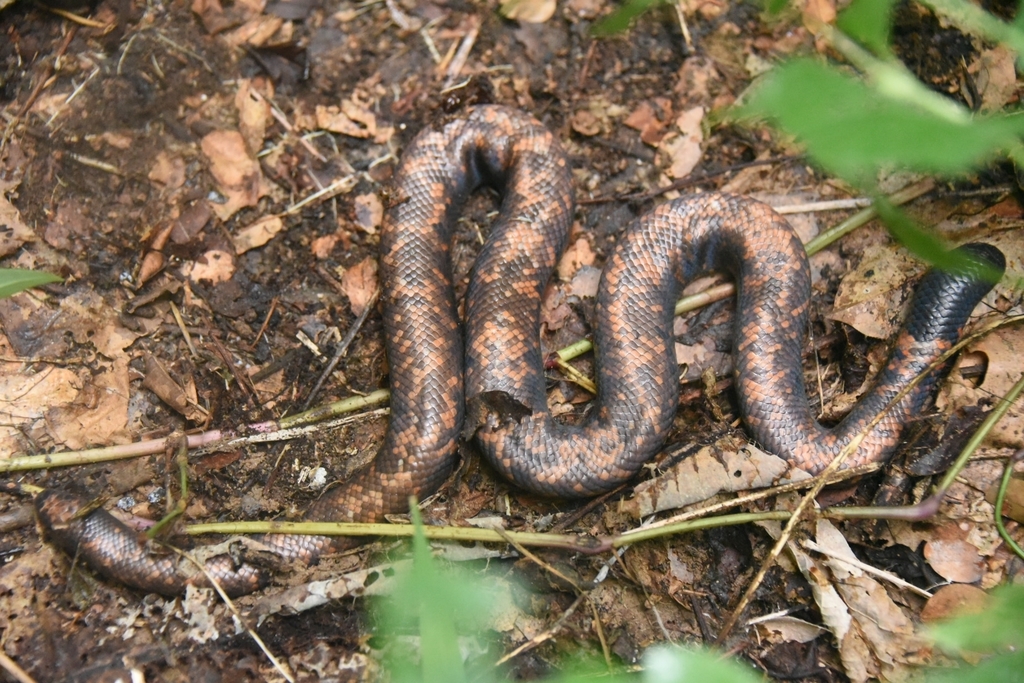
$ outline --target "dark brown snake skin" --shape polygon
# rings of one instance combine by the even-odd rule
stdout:
[[[480,106],[438,129],[424,130],[409,147],[398,170],[381,237],[384,323],[391,374],[391,420],[381,451],[371,465],[348,482],[325,493],[307,513],[307,520],[380,522],[385,514],[406,511],[409,495],[429,496],[452,472],[466,403],[483,420],[475,439],[492,465],[519,486],[549,496],[576,498],[603,493],[631,478],[661,447],[678,405],[677,369],[671,336],[673,307],[683,284],[701,272],[721,268],[733,272],[739,285],[735,347],[737,389],[743,418],[756,442],[807,471],[819,472],[902,388],[956,341],[971,311],[990,288],[975,272],[961,275],[930,272],[919,285],[913,310],[875,387],[836,428],[817,425],[807,403],[800,352],[808,323],[810,272],[803,246],[787,223],[768,207],[750,199],[713,193],[672,201],[653,210],[629,226],[606,266],[599,294],[596,338],[599,396],[581,426],[556,424],[547,409],[538,332],[542,293],[568,237],[574,209],[570,168],[555,138],[539,123],[525,114],[497,106]],[[38,513],[52,540],[102,573],[144,590],[174,595],[203,577],[189,577],[175,556],[154,557],[140,545],[135,534],[102,509],[75,518],[85,499],[61,491],[38,496]],[[461,335],[449,265],[451,227],[466,196],[483,184],[502,192],[501,214],[477,260],[467,296],[465,333]],[[848,465],[880,460],[893,451],[905,420],[923,408],[935,383],[935,372],[902,400],[866,437]],[[270,535],[262,541],[282,556],[313,564],[323,553],[352,545],[351,541],[322,536]],[[206,565],[233,595],[256,590],[267,578],[258,570],[222,555]],[[970,245],[961,249],[1002,269],[1003,254],[989,245]],[[507,412],[493,407],[495,395],[523,409]]]

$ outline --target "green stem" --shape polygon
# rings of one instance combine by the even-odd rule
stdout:
[[[932,495],[944,495],[960,473],[974,453],[994,427],[997,422],[1001,419],[1024,390],[1024,375],[1023,375],[1000,400],[968,442],[959,456],[935,489]]]
[[[995,508],[994,517],[996,526],[999,533],[1010,549],[1024,560],[1024,551],[1010,535],[1003,521],[1003,510],[1006,494],[1015,463],[1024,457],[1024,449],[1016,452],[1009,460],[1005,468],[995,502]]]

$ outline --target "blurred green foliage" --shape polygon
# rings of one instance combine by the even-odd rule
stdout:
[[[855,0],[837,17],[836,26],[825,24],[813,27],[814,32],[847,60],[849,66],[835,64],[819,56],[791,58],[779,64],[753,84],[734,113],[740,120],[766,121],[801,144],[812,162],[875,199],[878,212],[896,237],[920,257],[942,267],[957,266],[959,257],[946,258],[944,247],[926,231],[916,228],[902,211],[886,202],[878,186],[879,176],[896,170],[950,177],[963,176],[1000,157],[1008,157],[1024,168],[1024,148],[1019,139],[1024,132],[1024,116],[1017,112],[977,113],[933,90],[913,76],[894,55],[891,45],[894,0]],[[966,0],[920,0],[923,4],[964,32],[1024,53],[1024,13],[1013,23],[1006,23]],[[629,0],[618,10],[594,25],[594,34],[607,35],[625,30],[633,19],[660,0]],[[778,13],[787,6],[785,0],[766,0],[768,13]]]
[[[29,270],[9,269],[0,269],[0,298],[5,298],[21,291],[49,283],[62,281],[60,277],[49,273]]]
[[[413,504],[414,535],[411,568],[399,577],[396,592],[381,604],[381,637],[388,643],[386,663],[390,680],[399,683],[455,683],[472,680],[476,683],[494,683],[504,679],[500,670],[488,664],[468,674],[460,643],[480,636],[487,628],[487,612],[496,604],[489,597],[489,582],[484,574],[473,574],[448,566],[441,570],[423,534],[418,508]],[[989,607],[982,613],[962,617],[930,628],[930,633],[937,645],[954,657],[968,656],[981,664],[932,671],[923,679],[928,683],[979,683],[1024,681],[1024,586],[1012,586],[993,591]],[[763,679],[754,670],[712,651],[666,645],[652,648],[644,655],[642,671],[610,670],[603,663],[579,662],[557,676],[543,680],[547,683],[687,683],[711,681],[718,683],[754,683]]]

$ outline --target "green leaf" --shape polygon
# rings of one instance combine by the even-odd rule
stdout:
[[[383,636],[415,633],[419,638],[418,659],[410,653],[418,649],[401,642],[393,642],[387,664],[393,681],[405,683],[465,683],[467,676],[459,646],[459,634],[479,635],[488,604],[488,594],[484,583],[453,568],[442,571],[432,556],[430,547],[422,531],[423,526],[418,507],[413,503],[410,508],[412,521],[416,529],[412,543],[412,569],[399,577],[394,594],[384,603]]]
[[[989,651],[1002,647],[1024,648],[1024,585],[1011,585],[993,591],[989,596],[991,603],[982,613],[963,616],[930,628],[930,634],[943,649],[952,652],[967,650],[972,651]],[[1024,674],[1024,661],[1017,668]],[[1008,679],[993,678],[992,681]]]
[[[606,17],[594,24],[591,31],[594,36],[604,37],[623,32],[627,29],[633,19],[664,0],[627,0],[626,4]]]
[[[1020,651],[1009,654],[995,656],[975,666],[963,666],[957,669],[940,671],[928,677],[928,683],[1024,683],[1024,652]]]
[[[751,670],[719,653],[705,650],[664,647],[657,647],[644,655],[644,683],[690,683],[700,681],[713,681],[717,683],[758,683],[763,679]]]
[[[1013,24],[1006,23],[980,6],[967,0],[923,0],[922,3],[965,33],[969,33],[994,43],[1001,43],[1018,53],[1017,64],[1021,67],[1021,56],[1024,52],[1024,29],[1019,11]]]
[[[0,298],[5,298],[24,290],[45,284],[63,281],[60,277],[47,272],[16,269],[0,269]]]
[[[949,251],[941,241],[915,224],[913,220],[899,208],[883,197],[876,197],[874,201],[875,208],[892,235],[914,255],[935,267],[953,273],[973,272],[978,273],[985,279],[993,283],[997,282],[1002,278],[1003,272],[988,263],[974,258],[961,252]]]
[[[771,15],[779,15],[788,4],[788,0],[766,0],[765,7],[766,11]]]
[[[889,45],[891,29],[893,0],[855,0],[838,16],[837,23],[841,29],[866,46],[878,55],[890,55]]]
[[[752,94],[747,104],[740,110],[742,115],[766,117],[803,142],[809,155],[829,171],[860,185],[869,185],[879,168],[895,166],[923,172],[956,173],[978,166],[994,156],[1001,148],[1010,146],[1024,129],[1024,116],[996,116],[958,121],[916,108],[906,102],[890,98],[858,80],[810,59],[797,59],[775,69]]]

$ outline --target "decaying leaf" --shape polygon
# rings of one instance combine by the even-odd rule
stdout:
[[[92,445],[124,443],[130,439],[127,429],[128,398],[129,394],[128,360],[123,350],[138,337],[120,324],[117,313],[92,291],[76,291],[63,298],[55,309],[34,297],[22,294],[0,303],[0,319],[17,356],[25,358],[26,363],[0,363],[0,390],[4,399],[5,424],[0,427],[0,453],[14,454],[25,450],[27,444],[22,441],[22,432],[31,436],[33,450],[50,443],[74,450]],[[63,366],[32,362],[33,357],[62,357],[66,352],[66,339],[94,348],[96,353],[89,364]]]
[[[623,124],[640,132],[641,139],[645,144],[656,146],[661,140],[665,133],[667,126],[672,114],[672,101],[668,98],[661,97],[641,102],[629,115],[623,122]]]
[[[541,323],[547,331],[554,331],[561,328],[572,311],[568,304],[566,291],[563,285],[552,284],[546,289],[541,310]]]
[[[171,190],[177,189],[183,186],[185,181],[185,163],[180,155],[170,155],[165,151],[161,151],[157,155],[148,174],[149,179]]]
[[[891,598],[883,585],[855,565],[856,558],[842,534],[827,520],[818,520],[815,532],[817,546],[829,554],[821,556],[810,554],[791,543],[789,547],[801,571],[809,582],[823,620],[839,644],[840,656],[846,675],[857,683],[879,678],[888,680],[904,678],[909,672],[909,666],[919,661],[928,648],[927,640],[916,634],[913,622]]]
[[[933,595],[922,610],[920,617],[923,622],[932,622],[949,619],[958,616],[981,613],[990,605],[991,601],[987,593],[978,587],[964,584],[952,584],[939,588]]]
[[[235,249],[235,253],[239,255],[254,248],[260,247],[267,243],[284,228],[284,224],[280,216],[266,216],[249,226],[241,230],[234,236],[232,241]]]
[[[967,71],[976,77],[976,87],[981,96],[980,110],[987,112],[1000,111],[1015,98],[1017,90],[1017,80],[1014,53],[1007,47],[1001,45],[994,48],[983,51],[976,61],[969,66]]]
[[[564,282],[569,282],[580,268],[584,266],[593,266],[595,259],[595,255],[587,238],[580,237],[568,247],[561,257],[557,267],[558,278]]]
[[[378,133],[376,117],[372,110],[364,103],[351,99],[342,100],[340,107],[318,105],[315,110],[317,127],[333,132],[358,138],[375,138]]]
[[[680,179],[686,177],[700,161],[702,154],[703,132],[701,126],[704,115],[704,108],[699,106],[683,112],[676,120],[675,125],[679,132],[665,137],[657,146],[662,165],[667,166],[666,174],[673,179]]]
[[[273,96],[272,85],[268,83],[264,86],[269,92],[257,94],[256,86],[250,79],[241,79],[238,84],[238,88],[235,99],[235,105],[239,114],[239,130],[250,156],[254,157],[261,150],[266,133],[266,129],[271,119],[271,111],[268,99]]]
[[[145,376],[141,385],[151,391],[177,412],[194,422],[202,422],[205,418],[205,412],[198,407],[198,396],[194,382],[188,381],[185,388],[174,380],[160,362],[151,355],[146,355],[145,360]]]
[[[869,248],[865,253],[859,267],[843,278],[835,299],[833,312],[828,317],[849,325],[868,337],[879,339],[889,338],[896,331],[903,319],[902,313],[909,298],[909,292],[902,286],[912,274],[920,270],[920,264],[907,256],[902,250],[883,245]]]
[[[372,257],[368,257],[356,265],[347,269],[342,277],[342,288],[349,301],[353,314],[357,316],[361,315],[376,293],[378,286],[377,274],[378,266],[376,259]]]
[[[35,234],[22,220],[18,211],[7,198],[7,193],[13,190],[17,186],[12,183],[4,183],[0,180],[0,257],[8,256],[16,251],[27,242],[35,239]]]
[[[217,183],[220,192],[227,200],[222,204],[213,204],[213,210],[221,220],[225,220],[241,208],[256,205],[257,201],[269,191],[258,162],[249,155],[243,136],[237,131],[222,130],[209,133],[202,139],[201,148],[210,163],[210,171]]]
[[[632,499],[620,503],[620,511],[641,518],[660,511],[673,509],[705,500],[721,492],[734,492],[776,485],[787,481],[784,476],[791,474],[799,478],[810,476],[791,469],[786,461],[763,451],[750,444],[742,444],[728,437],[717,444],[704,447],[694,455],[684,459],[661,476],[637,485]]]
[[[548,21],[553,15],[556,9],[556,0],[502,0],[499,12],[508,19],[530,23],[543,23]]]
[[[233,255],[229,252],[217,249],[211,249],[203,254],[192,266],[188,274],[191,280],[195,282],[206,280],[214,284],[225,282],[231,279],[235,272],[235,261]]]
[[[373,193],[359,195],[354,198],[354,205],[356,224],[368,234],[375,234],[382,224],[384,209],[383,205],[377,194]]]
[[[967,583],[974,583],[982,578],[984,567],[984,562],[977,548],[964,539],[932,539],[925,544],[924,555],[933,569],[941,576],[950,582]]]
[[[975,381],[964,379],[956,368],[950,373],[948,382],[937,402],[944,410],[948,405],[955,409],[976,404],[981,400],[1005,395],[1020,377],[1021,359],[1024,355],[1024,331],[1018,327],[1007,327],[996,330],[969,347],[968,351],[984,362],[985,371],[981,385],[976,387]],[[990,441],[1015,448],[1024,447],[1024,408],[1018,400],[993,428],[988,437]]]

